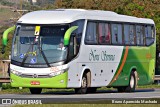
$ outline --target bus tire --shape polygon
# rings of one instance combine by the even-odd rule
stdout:
[[[138,72],[134,71],[136,72],[131,72],[128,86],[123,86],[117,87],[119,93],[120,92],[134,92],[137,84],[137,74],[136,73]]]
[[[97,89],[97,87],[90,87],[87,89],[87,93],[95,93]]]
[[[75,88],[75,93],[78,94],[86,94],[87,93],[88,83],[87,78],[88,80],[87,75],[87,73],[85,73],[82,78],[81,83],[81,87],[79,88]]]
[[[31,95],[32,94],[40,94],[42,90],[42,88],[30,88]]]
[[[118,92],[125,92],[126,87],[124,86],[119,87],[117,88]]]
[[[134,92],[136,87],[136,83],[137,85],[136,81],[137,83],[136,78],[135,72],[137,71],[133,72],[131,72],[130,77],[129,85],[126,87],[125,92]]]

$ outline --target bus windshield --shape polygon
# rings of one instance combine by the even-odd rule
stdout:
[[[12,56],[12,60],[14,60],[14,61],[26,64],[47,64],[63,61],[67,58],[67,47],[64,47],[63,42],[64,35],[66,31],[69,27],[68,25],[54,26],[41,26],[40,32],[39,36],[35,36],[35,26],[25,25],[17,25],[16,31],[13,39]]]

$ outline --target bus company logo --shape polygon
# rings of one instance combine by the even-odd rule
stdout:
[[[115,59],[115,55],[106,54],[108,53],[105,51],[101,51],[100,53],[96,50],[91,50],[91,52],[89,54],[89,60],[92,61],[101,61],[99,60],[104,61],[114,61]]]
[[[38,75],[37,74],[33,74],[32,78],[33,77],[34,78],[38,78]]]

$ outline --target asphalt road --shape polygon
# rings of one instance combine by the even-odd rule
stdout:
[[[26,94],[2,94],[1,93],[0,98],[160,98],[160,89],[138,89],[135,92],[131,93],[120,93],[115,90],[106,90],[108,91],[103,90],[99,90],[95,93],[87,94],[76,94],[73,92],[51,92],[43,93],[38,95]]]
[[[39,99],[46,100],[42,102],[49,103],[59,102],[63,103],[68,102],[88,101],[93,101],[102,100],[125,99],[129,100],[130,99],[160,99],[160,89],[139,89],[135,91],[137,92],[131,93],[119,93],[115,90],[108,91],[102,90],[97,91],[96,93],[90,94],[76,94],[73,92],[51,92],[43,93],[39,95],[23,94],[4,94],[0,95],[0,99],[16,99],[21,100],[25,99],[34,100],[41,100]],[[1,100],[0,102],[1,104]],[[160,103],[159,101],[158,103]]]

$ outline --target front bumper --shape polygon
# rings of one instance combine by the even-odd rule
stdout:
[[[30,78],[20,77],[12,73],[11,72],[10,78],[11,76],[11,86],[14,87],[32,87],[47,88],[67,88],[68,78],[68,72],[64,72],[63,74],[58,75],[54,77],[48,78]],[[32,80],[33,81],[37,81],[41,84],[35,85],[31,85]]]

